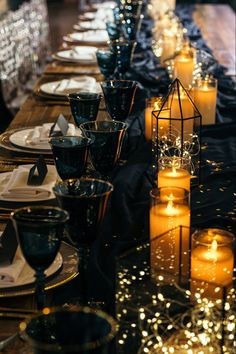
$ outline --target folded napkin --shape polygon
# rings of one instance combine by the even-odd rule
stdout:
[[[80,90],[87,91],[91,91],[95,90],[96,86],[96,79],[86,76],[84,76],[79,78],[73,79],[65,79],[60,82],[55,91],[57,93],[65,94],[72,93],[76,91],[82,91]]]
[[[74,49],[69,51],[69,55],[74,59],[79,60],[84,60],[89,61],[97,59],[95,53],[97,49],[96,47],[92,48],[94,47],[75,47]]]
[[[19,248],[18,246],[18,248],[13,261],[11,265],[5,266],[0,266],[0,286],[4,286],[11,285],[16,282],[20,275],[25,265],[25,261]]]
[[[45,142],[46,144],[48,143],[50,131],[53,124],[54,123],[46,123],[41,126],[36,126],[28,135],[25,140],[27,145],[41,145],[42,147],[45,146]],[[68,137],[69,136],[73,136],[75,135],[76,129],[74,125],[73,124],[69,124],[69,128],[67,132]],[[57,130],[57,126],[56,124],[55,130]]]
[[[0,199],[3,198],[9,200],[18,200],[22,199],[26,200],[28,199],[32,201],[32,199],[36,201],[38,200],[49,198],[52,194],[52,189],[55,183],[57,176],[56,170],[54,166],[48,165],[48,172],[44,180],[42,185],[36,186],[27,185],[29,171],[32,165],[22,165],[12,171],[10,178],[8,182],[4,187],[0,195]]]

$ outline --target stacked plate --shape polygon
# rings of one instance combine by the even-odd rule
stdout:
[[[90,31],[82,32],[75,32],[63,37],[64,41],[72,43],[88,43],[92,45],[106,45],[109,38],[106,30],[100,30],[96,31],[88,30]]]

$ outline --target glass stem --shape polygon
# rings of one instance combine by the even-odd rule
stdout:
[[[36,274],[36,296],[37,308],[38,310],[42,310],[45,306],[45,289],[44,291],[45,276],[43,271],[37,271]]]
[[[87,304],[88,300],[87,295],[87,271],[88,263],[90,252],[90,248],[85,246],[84,247],[80,247],[78,250],[78,255],[79,261],[78,265],[79,279],[80,281],[79,294],[81,301],[83,304]]]

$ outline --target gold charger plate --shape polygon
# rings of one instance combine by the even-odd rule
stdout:
[[[46,291],[55,288],[64,284],[70,281],[76,277],[78,273],[78,261],[77,252],[75,248],[64,242],[62,242],[60,250],[63,260],[63,264],[61,269],[53,275],[46,279],[45,288]],[[28,285],[9,288],[10,289],[0,289],[0,298],[5,298],[21,296],[29,295],[34,294],[35,290],[35,285],[33,283]]]

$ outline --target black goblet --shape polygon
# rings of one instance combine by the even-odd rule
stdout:
[[[125,133],[127,129],[127,124],[123,122],[115,121],[96,121],[92,122],[81,124],[81,129],[84,135],[93,140],[90,150],[90,155],[92,163],[96,171],[97,171],[101,174],[102,178],[107,178],[109,174],[114,168],[119,160]]]
[[[116,334],[116,323],[112,317],[101,311],[89,308],[90,307],[73,306],[73,308],[51,308],[46,311],[41,312],[37,315],[27,321],[22,337],[32,346],[34,354],[77,354],[110,354],[109,345],[110,342]]]
[[[98,112],[100,102],[102,97],[100,94],[89,92],[80,92],[78,93],[71,93],[67,95],[70,105],[72,114],[76,125],[79,127],[81,123],[85,123],[84,122],[96,120],[96,119]]]
[[[111,22],[107,22],[106,25],[106,29],[110,40],[115,40],[120,38],[121,31],[120,27],[120,23],[119,25],[115,23]]]
[[[58,173],[61,179],[63,180],[71,178],[80,178],[86,170],[88,153],[90,147],[92,143],[92,140],[85,137],[77,136],[66,136],[64,137],[54,137],[49,140],[51,146],[56,167]]]
[[[142,21],[143,19],[143,15],[138,15],[129,14],[125,15],[123,20],[122,22],[122,26],[124,35],[127,40],[136,40],[136,38],[140,30]]]
[[[64,225],[69,218],[69,216],[67,212],[59,208],[49,206],[49,207],[28,206],[14,211],[11,216],[16,232],[22,253],[27,262],[36,272],[36,294],[37,308],[42,309],[45,305],[45,298],[44,283],[45,277],[44,272],[53,262],[58,252],[63,234]]]
[[[135,81],[123,80],[112,80],[108,81],[101,82],[101,85],[103,92],[106,104],[106,108],[112,119],[120,121],[125,121],[128,116],[131,112],[137,87],[137,83]]]
[[[117,57],[117,71],[119,78],[123,78],[125,74],[129,69],[132,62],[134,52],[136,45],[136,41],[117,39],[119,40],[114,40],[109,42],[109,44],[114,52],[116,53]]]
[[[67,226],[68,234],[71,242],[78,249],[80,281],[81,286],[80,293],[81,301],[87,302],[86,287],[86,274],[87,262],[90,250],[92,244],[98,237],[106,211],[107,203],[114,186],[108,182],[96,179],[88,178],[83,179],[72,179],[56,183],[53,190],[59,204],[63,209],[67,210],[70,216],[70,220]]]
[[[142,0],[138,1],[132,1],[134,0],[127,2],[126,2],[123,7],[123,11],[124,15],[128,15],[129,14],[133,15],[138,16],[141,14],[143,5],[143,1]]]
[[[97,61],[99,67],[101,72],[104,76],[107,79],[111,78],[114,73],[116,66],[116,54],[110,50],[104,49],[98,49],[96,53]]]

